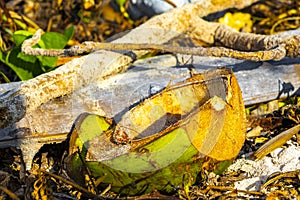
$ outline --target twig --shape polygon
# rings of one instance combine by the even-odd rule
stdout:
[[[54,178],[77,189],[79,191],[83,193],[84,193],[89,196],[98,198],[99,199],[105,199],[105,198],[99,195],[95,194],[94,194],[86,189],[87,188],[84,188],[77,184],[64,178],[60,176],[49,172],[44,170],[41,170],[41,172]]]
[[[89,42],[85,42],[80,45],[73,46],[72,48],[68,49],[59,50],[55,49],[50,49],[32,48],[33,45],[37,44],[42,34],[42,30],[38,30],[33,37],[25,41],[22,46],[22,51],[24,54],[38,56],[73,56],[78,55],[92,51],[99,50],[158,50],[164,52],[169,52],[183,54],[187,54],[201,56],[229,57],[233,58],[249,60],[255,61],[278,60],[282,60],[286,55],[286,51],[284,43],[278,46],[278,43],[282,43],[282,39],[278,36],[269,38],[265,36],[252,34],[243,34],[236,32],[232,32],[235,34],[227,36],[235,43],[231,43],[224,41],[227,45],[233,44],[237,43],[240,46],[234,45],[231,46],[238,48],[243,48],[243,46],[245,50],[252,50],[251,47],[255,49],[259,48],[260,45],[261,49],[271,49],[264,51],[249,52],[239,51],[222,47],[213,47],[209,48],[199,47],[182,47],[165,45],[155,44],[142,44],[120,43],[107,43]],[[266,44],[259,45],[261,41],[265,42]],[[221,33],[216,36],[221,37],[223,36]],[[242,42],[240,41],[246,41],[246,43]],[[245,45],[240,45],[242,43]],[[277,48],[272,48],[275,46]]]
[[[232,187],[220,186],[218,186],[208,185],[206,189],[205,188],[205,193],[206,193],[210,190],[218,190],[223,191],[227,192],[225,191],[238,192],[243,193],[251,195],[263,196],[264,194],[261,192],[251,191],[243,190],[239,190]]]
[[[264,190],[267,187],[271,184],[278,180],[282,178],[297,178],[298,175],[298,178],[300,174],[300,170],[297,170],[293,171],[289,171],[284,173],[280,173],[280,174],[268,180],[261,186],[260,191]]]
[[[274,34],[275,32],[275,28],[282,23],[288,21],[295,20],[293,21],[300,20],[300,17],[286,17],[288,18],[284,18],[279,20],[274,24],[273,25],[270,31],[270,34]]]
[[[257,160],[259,160],[277,148],[281,147],[284,144],[290,139],[291,139],[293,135],[297,134],[300,130],[300,125],[297,125],[281,133],[267,142],[258,149],[258,150],[251,156]]]
[[[1,190],[7,194],[11,199],[15,200],[19,200],[21,199],[17,197],[13,192],[2,186],[0,186],[0,190]]]
[[[224,46],[230,48],[243,51],[258,51],[271,50],[281,46],[286,50],[285,56],[293,58],[300,57],[300,35],[294,35],[284,36],[280,34],[272,35],[263,35],[248,33],[244,33],[238,32],[231,28],[225,25],[220,25],[216,30],[214,35],[215,43],[219,43]]]

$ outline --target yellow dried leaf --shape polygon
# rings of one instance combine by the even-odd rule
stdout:
[[[252,32],[252,29],[253,23],[251,19],[251,15],[247,13],[243,13],[239,12],[233,13],[234,14],[228,12],[223,17],[218,20],[219,22],[220,23],[225,24],[237,30],[238,31],[248,32]]]
[[[252,129],[252,130],[247,133],[247,138],[256,137],[260,135],[263,129],[261,126],[256,126],[256,127]]]
[[[88,10],[89,9],[95,5],[95,4],[94,0],[84,0],[83,3],[83,5],[84,9]]]
[[[109,21],[118,23],[119,25],[122,22],[123,18],[122,14],[120,12],[116,12],[111,6],[107,5],[105,6],[104,6],[102,11],[102,15],[104,19]]]
[[[266,137],[259,137],[255,139],[255,144],[262,143],[266,141],[267,140],[269,139]]]

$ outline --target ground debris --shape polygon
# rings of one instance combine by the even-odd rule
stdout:
[[[235,160],[226,173],[221,175],[209,174],[201,173],[201,182],[190,187],[178,188],[178,192],[172,196],[166,196],[155,192],[151,194],[131,198],[144,199],[177,199],[181,198],[190,199],[237,198],[295,198],[299,198],[300,193],[299,188],[299,157],[300,153],[299,140],[299,134],[296,135],[282,147],[277,149],[257,162],[252,160],[248,157],[262,145],[256,138],[263,137],[267,140],[284,129],[289,128],[296,124],[292,120],[274,111],[273,115],[264,116],[260,122],[255,122],[263,128],[259,136],[249,138],[244,147],[239,159]],[[22,167],[21,151],[11,148],[0,149],[0,198],[10,198],[15,199],[35,196],[37,199],[43,196],[59,199],[75,199],[92,197],[102,199],[123,199],[123,197],[109,191],[109,186],[100,196],[94,197],[92,189],[86,189],[78,188],[76,184],[68,179],[60,160],[63,156],[61,150],[66,147],[56,148],[60,145],[49,145],[42,150],[36,157],[34,164],[36,171],[24,173]],[[107,21],[96,27],[97,22],[93,22],[88,26],[71,11],[62,5],[65,13],[59,9],[60,16],[54,14],[51,9],[54,4],[50,2],[40,4],[38,16],[46,19],[42,22],[42,27],[46,28],[48,21],[55,25],[51,30],[56,30],[63,31],[66,26],[57,22],[70,22],[71,19],[75,19],[80,35],[77,35],[76,40],[81,41],[91,40],[96,41],[102,41],[105,36],[98,33],[100,30],[107,35],[123,30],[125,26],[133,26],[127,23],[115,24],[109,27]],[[300,4],[296,0],[292,6],[292,1],[286,1],[289,5],[284,7],[282,3],[278,3],[270,1],[265,1],[252,7],[251,9],[263,16],[269,18],[259,21],[260,26],[254,26],[254,31],[262,33],[270,33],[270,29],[265,29],[266,26],[270,26],[270,20],[273,21],[273,31],[281,31],[284,26],[288,23],[292,28],[293,22],[297,23],[298,18],[285,20],[281,20],[276,24],[278,13],[273,11],[278,7],[282,8],[278,12],[287,12],[289,17],[298,15],[288,11]],[[5,26],[1,26],[1,30],[13,25],[3,22]],[[4,39],[7,43],[8,49],[11,42],[5,35]],[[47,16],[39,16],[40,14],[55,16],[49,21]],[[25,11],[30,14],[36,13],[31,5],[32,10]],[[42,8],[46,8],[52,12],[45,12]],[[65,20],[58,20],[62,16],[66,16]],[[88,15],[92,13],[88,11],[83,14]],[[74,7],[78,12],[81,8]],[[46,186],[52,188],[48,191]],[[17,4],[16,8],[21,9]],[[40,170],[45,172],[37,173]],[[259,8],[261,12],[257,12]]]

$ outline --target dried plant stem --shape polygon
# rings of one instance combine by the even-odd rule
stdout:
[[[273,177],[265,182],[261,187],[260,190],[261,191],[265,189],[271,184],[277,181],[282,178],[296,178],[298,177],[299,179],[300,170],[298,169],[294,171],[290,171],[282,173],[279,174],[274,177]]]
[[[252,50],[251,48],[257,49],[261,46],[261,49],[270,49],[270,50],[250,52],[240,51],[223,47],[213,47],[209,48],[199,47],[182,47],[165,45],[157,44],[142,44],[120,43],[107,43],[89,42],[85,42],[80,45],[76,45],[69,49],[58,50],[54,49],[48,49],[32,48],[39,40],[43,30],[38,30],[33,37],[25,41],[22,46],[22,51],[24,54],[38,56],[73,56],[85,53],[96,50],[156,50],[164,52],[169,52],[183,54],[187,54],[201,56],[229,57],[233,58],[249,60],[255,61],[278,60],[283,59],[286,55],[286,50],[284,45],[277,45],[282,40],[277,36],[266,40],[266,36],[261,35],[257,36],[254,34],[243,34],[236,32],[232,32],[235,34],[229,35],[230,41],[235,41],[232,46],[235,48],[243,48],[243,46],[245,50]],[[217,37],[223,37],[224,32],[218,33]],[[227,42],[228,41],[224,39],[225,45],[230,46],[231,43]],[[256,43],[262,43],[261,41],[266,42],[262,46]],[[239,46],[234,46],[235,43],[240,45]],[[225,36],[222,38],[226,38]]]
[[[20,200],[20,198],[11,191],[8,189],[2,186],[0,186],[0,190],[7,194],[12,200]]]
[[[64,182],[64,183],[69,185],[73,187],[79,191],[84,193],[92,197],[94,197],[100,199],[104,199],[104,198],[98,195],[94,194],[85,188],[84,188],[77,184],[62,177],[58,175],[48,172],[44,170],[41,170],[41,172],[60,181]]]
[[[225,25],[219,25],[215,31],[214,38],[214,42],[220,44],[225,47],[241,51],[253,51],[251,52],[260,51],[271,51],[279,47],[284,48],[286,52],[283,57],[287,56],[293,58],[300,57],[300,35],[295,35],[283,36],[282,34],[270,35],[263,35],[248,33],[244,33],[238,32],[231,28]],[[268,53],[271,54],[273,53]],[[274,56],[269,56],[272,57]]]
[[[217,43],[223,46],[234,49],[238,50],[247,51],[255,51],[268,50],[272,49],[276,47],[280,44],[283,43],[283,38],[278,35],[263,35],[250,33],[246,33],[238,32],[234,29],[225,25],[219,25],[215,32],[215,43]]]
[[[293,135],[297,134],[300,130],[300,125],[297,125],[281,133],[267,142],[256,151],[255,153],[251,156],[257,160],[259,160],[277,148],[281,147],[284,144],[290,139],[291,139]]]

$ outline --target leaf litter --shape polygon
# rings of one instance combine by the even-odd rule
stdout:
[[[135,198],[140,199],[146,198],[150,199],[159,198],[163,199],[178,198],[192,199],[233,198],[299,198],[299,179],[300,175],[299,157],[300,153],[299,146],[299,133],[295,133],[288,142],[263,158],[259,162],[247,159],[263,145],[258,138],[265,138],[267,142],[276,135],[298,124],[299,110],[297,103],[289,104],[284,108],[278,109],[268,114],[264,114],[248,116],[248,120],[254,122],[248,124],[248,130],[258,127],[262,127],[254,136],[247,138],[239,156],[224,174],[217,175],[203,171],[198,184],[188,187],[178,188],[177,193],[172,196],[166,196],[156,192],[146,195],[142,195]],[[90,186],[83,188],[75,183],[68,181],[61,162],[68,144],[63,143],[44,146],[36,156],[33,167],[33,173],[24,172],[21,153],[18,149],[10,148],[0,149],[0,157],[1,161],[0,168],[1,197],[15,199],[28,197],[37,199],[46,198],[53,198],[72,199],[86,197],[95,197],[94,192]],[[60,11],[49,20],[49,16],[39,16],[44,20],[40,25],[58,30],[64,30],[65,25],[58,22],[74,24],[74,18],[79,34],[73,42],[90,40],[103,42],[103,38],[132,26],[129,22],[120,26],[122,17],[107,16],[106,20],[118,22],[113,25],[103,23],[99,26],[101,31],[95,29],[97,23],[90,23],[89,26],[83,22],[91,17],[91,11],[81,12],[80,19],[69,11],[68,7],[56,1],[52,4],[49,2],[38,5],[34,3],[26,7],[25,13],[16,11],[20,15],[25,15],[32,19],[37,16],[35,11],[40,10],[45,14],[52,12],[51,7],[59,5]],[[264,1],[248,8],[254,21],[253,32],[266,34],[299,27],[299,1]],[[13,22],[9,21],[1,21],[1,29],[16,31],[18,21]],[[120,198],[117,193],[110,192],[109,187],[96,198]],[[1,37],[4,42],[2,48],[10,49],[12,44],[8,35],[4,33]],[[76,10],[81,11],[76,5],[75,1],[70,1]],[[36,26],[25,21],[24,24],[31,26]],[[44,12],[42,6],[51,12]],[[23,5],[16,6],[20,11]],[[26,175],[28,178],[26,183],[24,182]],[[59,178],[54,174],[60,174]],[[294,154],[294,158],[289,156]]]

